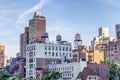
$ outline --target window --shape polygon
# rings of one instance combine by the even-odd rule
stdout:
[[[72,77],[74,77],[74,74],[72,72]]]
[[[66,53],[67,58],[68,57],[68,53]]]
[[[68,47],[66,47],[66,51],[68,51]]]
[[[52,46],[52,50],[54,50],[54,46]]]
[[[56,47],[56,50],[58,50],[58,47]]]
[[[29,75],[33,75],[33,71],[31,70],[29,70]]]
[[[47,52],[45,52],[46,57],[47,56]]]
[[[52,52],[52,56],[54,56],[54,52]]]
[[[74,70],[72,66],[72,72]]]
[[[59,51],[61,51],[61,47],[59,47]]]
[[[91,79],[91,77],[88,78]]]
[[[29,52],[29,57],[33,57],[33,52]]]
[[[95,78],[96,80],[96,77]]]
[[[45,50],[47,50],[47,46],[45,46]]]
[[[60,58],[61,57],[61,53],[59,53]]]
[[[49,50],[51,50],[51,46],[49,46]]]
[[[65,50],[64,46],[63,48],[63,52]]]
[[[70,50],[71,52],[71,48],[70,46]]]
[[[29,65],[30,69],[33,69],[33,64],[31,64]]]
[[[29,61],[29,63],[33,63],[33,58],[30,58]]]
[[[69,57],[71,57],[71,53],[70,52]]]
[[[33,76],[28,76],[31,78],[33,78]]]
[[[58,53],[56,51],[56,56],[58,56]]]
[[[49,56],[51,56],[51,52],[49,52]]]

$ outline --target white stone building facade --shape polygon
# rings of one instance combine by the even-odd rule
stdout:
[[[42,62],[44,61],[39,62],[41,61],[37,61],[37,59],[42,59],[40,60],[47,59],[60,59],[60,61],[62,56],[66,56],[66,59],[72,59],[72,47],[70,43],[68,44],[69,43],[65,44],[51,43],[33,43],[35,44],[31,44],[27,45],[26,50],[26,78],[33,77],[31,78],[36,78],[36,68],[38,68],[37,64],[38,65],[42,66],[43,65]],[[56,63],[55,60],[54,63]],[[52,62],[51,63],[52,65]]]
[[[49,66],[49,70],[50,72],[54,71],[59,72],[62,74],[62,78],[58,80],[75,80],[77,77],[79,73],[83,71],[84,67],[87,67],[87,63],[85,61],[81,61],[79,62],[73,62],[69,63],[55,64],[50,64]]]

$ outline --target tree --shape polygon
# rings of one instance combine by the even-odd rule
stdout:
[[[61,74],[62,73],[56,72],[51,72],[53,73],[47,74],[41,79],[44,80],[56,80],[62,77]]]
[[[56,72],[52,72],[51,77],[53,80],[59,79],[61,76],[62,78],[61,73],[57,72]]]
[[[41,79],[44,80],[51,80],[51,78],[49,74],[47,74]]]
[[[0,80],[7,80],[10,76],[9,72],[1,70],[0,71]]]
[[[109,62],[111,61],[103,61],[101,63],[103,64],[107,64],[109,66],[110,70],[109,71],[110,75],[110,79],[108,80],[115,80],[120,76],[120,72],[118,68],[118,65],[113,61]]]

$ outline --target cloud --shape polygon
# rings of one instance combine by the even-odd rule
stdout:
[[[16,23],[16,28],[19,29],[18,25],[20,25],[25,22],[23,22],[25,18],[25,17],[29,15],[30,13],[35,12],[40,9],[49,2],[52,0],[40,0],[39,3],[34,6],[21,14],[20,14]]]

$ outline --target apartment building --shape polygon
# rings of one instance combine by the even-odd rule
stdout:
[[[58,80],[76,80],[77,77],[79,73],[83,71],[84,67],[87,67],[87,63],[85,61],[81,61],[79,62],[73,62],[67,63],[67,62],[59,64],[50,64],[49,67],[49,72],[54,72],[52,71],[60,72],[62,75],[61,79]]]
[[[5,46],[2,44],[0,44],[0,69],[1,69],[5,68],[3,67],[6,66],[7,62],[7,57],[5,53]]]
[[[20,57],[21,57],[25,58],[26,56],[25,52],[26,54],[26,45],[29,44],[29,27],[25,27],[24,32],[25,33],[20,34]]]
[[[108,28],[104,27],[100,27],[102,28],[99,28],[99,36],[95,37],[93,41],[91,43],[90,50],[89,48],[88,61],[91,63],[100,63],[100,61],[104,61],[105,57],[104,59],[104,53],[106,49],[106,45],[110,43],[109,42],[114,40],[115,39],[109,36],[109,32]]]
[[[36,78],[36,74],[37,70],[35,69],[39,69],[42,68],[43,65],[51,64],[53,63],[57,63],[61,61],[62,57],[65,57],[63,58],[70,60],[68,59],[72,59],[72,48],[71,43],[69,43],[66,41],[62,41],[58,43],[36,43],[27,45],[26,50],[26,78],[33,77],[31,78]]]
[[[32,19],[30,20],[29,21],[29,43],[40,42],[41,40],[41,36],[43,32],[46,32],[46,20],[45,16],[42,16],[40,12],[35,12]]]

